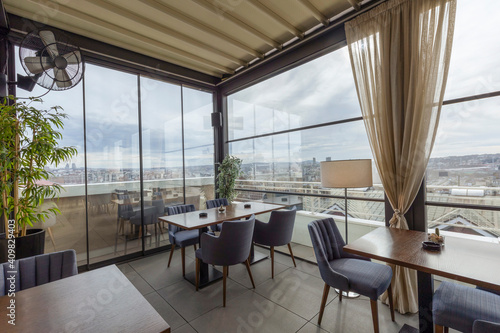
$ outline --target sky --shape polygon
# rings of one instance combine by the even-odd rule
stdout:
[[[360,116],[360,111],[346,47],[336,51],[232,95],[228,99],[230,133],[228,138],[233,139]],[[83,167],[83,89],[85,85],[88,166],[95,168],[123,168],[138,167],[138,111],[137,76],[87,64],[84,82],[69,90],[52,92],[43,97],[45,107],[60,105],[70,117],[65,123],[63,145],[75,146],[81,153],[69,163]],[[213,110],[211,94],[184,87],[181,101],[181,86],[141,77],[141,108],[145,167],[173,167],[182,165],[181,102],[184,102],[185,148],[193,148],[186,151],[186,165],[212,164],[213,160],[213,131],[210,125],[210,114]],[[500,90],[500,39],[498,17],[500,1],[488,0],[459,0],[452,55],[445,100]],[[329,156],[333,159],[372,158],[362,121],[339,125],[319,128],[283,135],[236,143],[231,146],[232,152],[243,156],[247,159],[257,159],[261,162],[291,159],[298,162],[316,158],[319,162]],[[443,106],[437,137],[432,156],[439,157],[500,152],[500,111],[500,97]],[[18,96],[39,96],[47,91],[37,85],[31,94],[18,88]],[[260,151],[257,156],[252,153],[255,146]],[[18,72],[24,74],[17,58]]]

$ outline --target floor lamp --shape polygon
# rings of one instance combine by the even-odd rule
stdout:
[[[345,206],[344,210],[345,220],[345,242],[348,243],[348,215],[347,192],[347,188],[355,188],[370,187],[373,185],[372,176],[372,166],[371,159],[359,159],[357,160],[348,160],[328,161],[320,163],[321,175],[321,185],[325,188],[344,188],[345,200]],[[358,294],[350,292],[349,293],[343,292],[343,296],[350,297],[357,297],[360,295]]]

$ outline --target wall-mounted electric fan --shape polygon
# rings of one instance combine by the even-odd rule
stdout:
[[[36,30],[26,35],[21,44],[19,50],[20,59],[22,66],[30,78],[39,85],[50,90],[64,90],[72,88],[79,83],[83,76],[84,70],[84,63],[80,49],[69,42],[64,35],[55,36],[54,32],[47,30]]]

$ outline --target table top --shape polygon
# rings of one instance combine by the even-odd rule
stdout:
[[[71,332],[75,331],[84,332],[170,332],[170,327],[116,266],[112,265],[21,291],[15,293],[15,313],[16,317],[15,326],[8,324],[6,314],[1,314],[0,327],[0,332]],[[2,296],[0,300],[0,312],[5,313],[11,299],[7,296]]]
[[[251,216],[253,214],[260,214],[284,208],[284,206],[282,205],[269,204],[256,202],[247,202],[243,203],[233,203],[229,206],[225,206],[226,210],[224,213],[220,213],[217,208],[202,210],[169,216],[159,217],[160,221],[166,222],[187,230],[192,230],[210,226],[226,221],[235,220]],[[205,212],[207,213],[207,217],[200,217],[198,213]],[[251,204],[251,208],[244,208],[244,204]]]
[[[381,227],[367,234],[345,246],[344,251],[402,266],[460,281],[500,291],[500,244],[470,240],[454,237],[446,237],[442,250],[438,252],[422,249],[422,242],[427,240],[427,233],[419,231],[405,230],[385,227]]]

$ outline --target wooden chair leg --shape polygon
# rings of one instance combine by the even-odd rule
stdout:
[[[171,262],[172,258],[175,248],[175,244],[172,244],[171,246],[171,250],[169,258],[168,265],[167,267],[170,267]]]
[[[286,244],[288,245],[288,248],[294,265],[294,267],[297,267],[296,264],[292,249],[290,243]]]
[[[194,246],[194,251],[198,250],[197,249],[197,248],[196,244],[192,245]]]
[[[449,327],[444,327],[444,333],[449,333]]]
[[[388,294],[390,310],[391,314],[391,318],[394,323],[395,320],[394,307],[393,303],[393,299],[392,288],[391,284],[390,284],[387,290]]]
[[[330,288],[330,286],[329,285],[325,283],[323,293],[320,309],[318,321],[318,325],[322,324],[321,323],[325,307],[329,292]]]
[[[437,333],[444,333],[444,327],[440,325],[435,324],[435,328],[434,332]]]
[[[339,302],[341,302],[342,301],[343,291],[339,289]]]
[[[274,280],[274,246],[272,246],[270,247],[271,261],[272,277]]]
[[[377,300],[370,300],[371,307],[372,313],[372,318],[373,322],[374,330],[375,333],[379,333],[378,311],[378,305]]]
[[[245,263],[249,276],[250,277],[253,288],[255,289],[255,286],[253,277],[251,272],[249,260],[247,259],[245,262]]]
[[[185,275],[185,247],[181,247],[182,264],[182,272],[184,278]]]
[[[195,281],[196,291],[200,290],[199,289],[199,285],[200,269],[200,259],[196,258],[195,271]]]
[[[47,230],[48,233],[52,243],[55,249],[56,246],[52,232],[50,227],[48,227]]]
[[[226,288],[227,270],[228,266],[223,266],[223,307],[227,306],[226,305]]]

